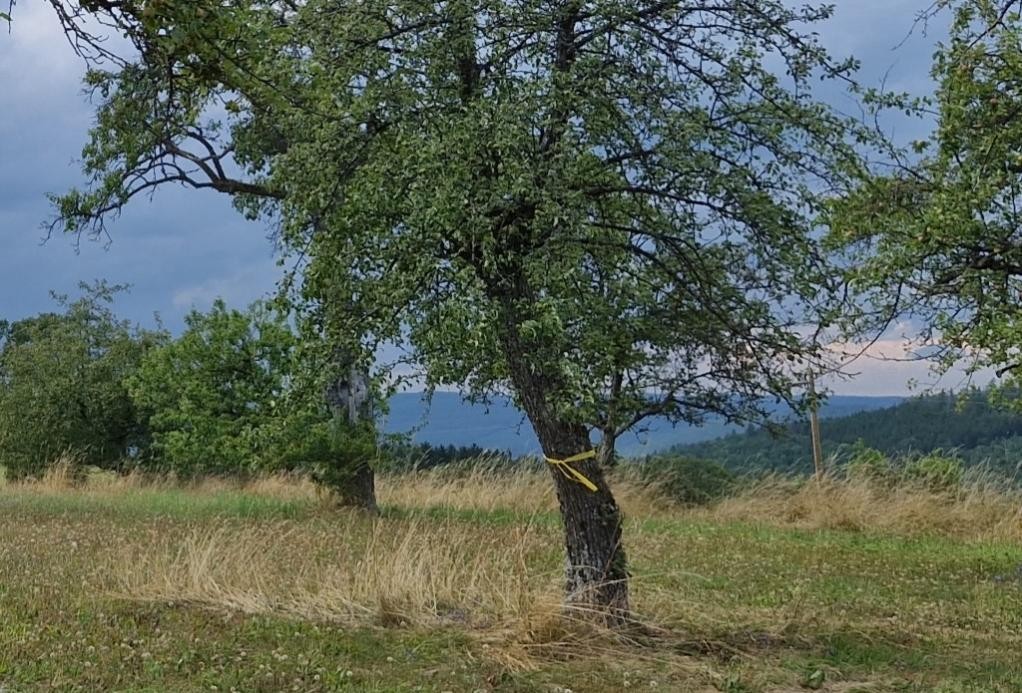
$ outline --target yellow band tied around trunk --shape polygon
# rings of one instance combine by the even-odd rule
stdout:
[[[546,462],[557,468],[566,478],[577,482],[584,486],[592,492],[597,492],[598,488],[593,482],[571,465],[573,463],[597,457],[596,456],[596,451],[592,449],[585,452],[574,455],[565,459],[555,459],[550,457],[544,456]]]

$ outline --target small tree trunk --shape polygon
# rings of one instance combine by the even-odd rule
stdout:
[[[616,466],[617,462],[616,449],[616,442],[617,436],[612,427],[608,426],[603,432],[603,436],[597,451],[597,460],[601,467],[605,469],[610,469]]]
[[[817,481],[822,480],[824,474],[822,444],[819,417],[819,404],[816,396],[815,381],[814,377],[810,373],[810,392],[811,396],[810,407],[810,429],[814,468],[814,475]]]
[[[352,433],[360,433],[362,424],[371,416],[368,403],[368,377],[360,370],[342,353],[335,353],[334,358],[338,376],[326,390],[325,396],[328,407],[335,417],[335,423],[345,422]],[[332,487],[341,505],[361,508],[373,513],[379,512],[375,491],[375,474],[367,459],[356,459],[346,463],[351,468],[338,470],[331,475],[333,480]],[[338,459],[338,464],[346,464]]]
[[[355,465],[347,477],[347,481],[340,487],[334,490],[339,503],[342,506],[359,508],[375,514],[379,512],[375,491],[375,474],[371,466],[366,462],[362,462]]]

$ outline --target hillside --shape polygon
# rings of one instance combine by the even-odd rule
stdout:
[[[993,409],[982,392],[974,392],[962,401],[955,395],[944,393],[913,398],[883,409],[858,412],[826,420],[822,425],[824,456],[835,456],[840,460],[850,446],[861,440],[868,446],[891,455],[938,450],[953,451],[969,464],[984,463],[1013,474],[1022,456],[1022,416]],[[761,470],[806,472],[812,469],[811,447],[808,422],[791,422],[778,437],[764,430],[753,430],[730,434],[717,440],[674,446],[674,450],[686,455],[714,460],[736,470],[751,471]]]
[[[436,392],[430,404],[424,401],[421,393],[410,392],[396,394],[389,402],[390,410],[382,422],[385,432],[411,434],[413,442],[461,446],[477,445],[484,448],[510,452],[515,456],[539,452],[539,445],[525,417],[505,399],[498,399],[489,407],[464,402],[455,392]],[[646,455],[675,446],[704,442],[741,431],[739,427],[727,425],[720,421],[711,421],[702,426],[672,425],[662,420],[653,420],[648,431],[624,435],[620,440],[618,448],[622,454],[630,456]],[[901,401],[898,397],[837,396],[827,402],[822,413],[825,417],[843,416],[855,412],[888,407]]]

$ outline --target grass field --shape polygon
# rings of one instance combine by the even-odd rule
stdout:
[[[460,478],[423,474],[380,479],[381,518],[331,508],[305,482],[271,479],[243,486],[210,482],[190,487],[101,478],[77,488],[60,479],[0,487],[0,691],[612,691],[629,690],[708,691],[1022,691],[1022,528],[1016,495],[976,487],[953,498],[920,490],[886,491],[839,481],[799,488],[783,483],[761,486],[709,509],[672,508],[649,489],[620,479],[636,611],[644,626],[626,634],[600,632],[558,609],[561,534],[547,478],[527,474],[498,478],[479,473]]]

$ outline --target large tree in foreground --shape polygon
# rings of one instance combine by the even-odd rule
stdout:
[[[831,243],[850,252],[851,281],[862,291],[870,320],[856,320],[857,330],[882,329],[895,317],[908,317],[907,325],[919,328],[912,336],[928,346],[917,355],[931,359],[938,374],[962,363],[969,374],[992,368],[1004,378],[1002,391],[1019,406],[1017,395],[1022,375],[1022,117],[1022,4],[1016,0],[943,0],[933,5],[934,15],[951,20],[950,38],[938,47],[931,72],[938,87],[931,104],[915,104],[938,112],[934,133],[905,152],[896,152],[891,163],[860,183],[855,192],[836,201],[831,212]],[[877,106],[904,105],[904,98],[879,98]]]
[[[852,65],[832,63],[811,32],[829,8],[791,8],[778,0],[699,2],[612,0],[401,0],[237,0],[52,2],[77,46],[100,61],[87,78],[97,100],[98,119],[83,159],[93,185],[57,199],[61,224],[71,232],[102,233],[104,220],[130,200],[168,182],[232,194],[242,212],[277,222],[284,247],[306,259],[301,287],[341,347],[367,361],[386,343],[404,346],[402,359],[431,386],[457,385],[472,397],[509,392],[528,417],[548,458],[565,526],[567,601],[620,619],[629,609],[621,514],[593,453],[592,430],[598,431],[607,458],[617,437],[655,415],[694,423],[713,413],[735,421],[765,417],[765,397],[792,399],[799,379],[790,364],[816,360],[816,345],[800,337],[800,326],[820,319],[829,287],[812,235],[816,193],[841,187],[856,158],[848,144],[851,125],[812,98],[810,82],[818,77],[843,79]],[[121,56],[89,34],[103,24],[133,45]]]

